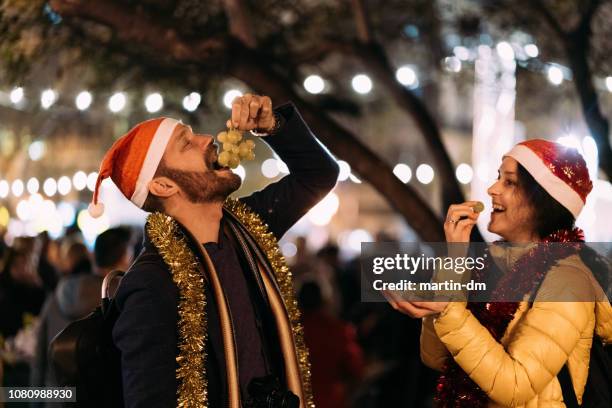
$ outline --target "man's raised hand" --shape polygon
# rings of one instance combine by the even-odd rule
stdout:
[[[275,123],[275,118],[272,109],[272,100],[267,96],[262,96],[250,94],[246,94],[235,98],[232,103],[232,110],[231,119],[227,121],[227,127],[237,129],[243,131],[248,131],[252,130],[265,131],[274,129]]]

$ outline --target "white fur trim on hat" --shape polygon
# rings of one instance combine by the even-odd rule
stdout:
[[[165,118],[160,124],[155,133],[148,150],[137,180],[134,192],[130,200],[141,209],[149,193],[148,186],[149,182],[152,180],[175,128],[180,122],[174,119],[169,118]]]
[[[528,147],[521,145],[517,145],[505,155],[513,158],[518,161],[545,190],[556,200],[572,213],[576,219],[585,204],[579,194],[566,183],[558,177],[547,167],[539,156]]]

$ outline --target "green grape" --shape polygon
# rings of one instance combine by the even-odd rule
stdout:
[[[235,168],[239,165],[241,160],[252,160],[256,157],[253,151],[256,143],[252,140],[243,140],[242,132],[236,129],[231,129],[231,128],[226,131],[218,132],[217,139],[222,146],[222,152],[219,153],[217,161],[221,166]]]
[[[228,141],[235,144],[239,142],[242,138],[242,133],[236,130],[230,130],[228,133]]]
[[[234,154],[230,156],[229,163],[229,167],[233,169],[237,168],[240,162],[240,161],[239,157],[235,154]]]
[[[248,156],[248,154],[251,150],[251,149],[246,141],[245,142],[241,142],[239,146],[239,154],[240,158],[244,158]]]
[[[224,151],[220,153],[217,160],[220,165],[225,167],[229,165],[230,159],[232,157],[230,152]]]

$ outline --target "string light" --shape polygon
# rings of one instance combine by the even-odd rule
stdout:
[[[416,174],[417,180],[423,184],[427,184],[431,183],[432,180],[433,182],[434,175],[434,171],[432,167],[430,165],[426,164],[421,164],[417,167],[416,172]]]
[[[357,93],[362,94],[368,94],[372,90],[373,86],[371,79],[365,74],[359,74],[354,76],[351,82],[353,88]]]
[[[26,188],[29,194],[35,194],[38,192],[39,188],[40,187],[39,182],[36,178],[33,177],[29,179],[26,185]]]
[[[125,94],[121,92],[119,92],[114,94],[109,98],[108,107],[111,112],[116,113],[120,111],[125,107],[127,99]]]
[[[394,175],[404,183],[408,183],[410,180],[412,176],[412,172],[409,166],[403,163],[399,163],[394,167],[393,171]]]
[[[305,79],[303,84],[305,89],[312,94],[318,94],[322,92],[325,88],[325,84],[323,78],[318,75],[310,75]]]
[[[92,94],[90,92],[86,91],[81,91],[77,96],[75,100],[75,104],[77,108],[78,109],[82,111],[88,109],[91,104],[93,100]]]
[[[5,198],[8,196],[10,188],[9,183],[5,180],[1,180],[0,183],[0,198]]]
[[[396,78],[402,85],[407,86],[412,88],[418,86],[418,79],[416,73],[412,67],[406,65],[397,69],[396,74]]]
[[[66,176],[61,176],[57,183],[57,189],[59,193],[60,194],[64,196],[68,194],[71,190],[72,187],[70,178]]]
[[[93,192],[94,191],[97,180],[98,174],[97,172],[92,172],[87,176],[87,180],[86,185],[89,191]]]
[[[560,85],[563,81],[563,74],[562,70],[558,67],[554,65],[552,65],[548,67],[547,72],[547,77],[550,83],[556,86]]]
[[[52,178],[47,178],[43,184],[43,190],[45,194],[49,197],[51,197],[55,195],[57,191],[57,182]]]
[[[462,64],[460,59],[454,56],[450,56],[452,57],[446,57],[444,60],[444,65],[446,70],[451,72],[456,73],[460,72],[462,68]]]
[[[226,108],[231,109],[232,107],[232,103],[234,99],[243,95],[243,94],[240,90],[234,89],[230,89],[224,94],[223,98],[223,102],[226,107]]]
[[[15,105],[19,104],[23,100],[24,96],[24,91],[22,87],[15,87],[10,93],[10,101]]]
[[[146,97],[145,102],[145,106],[148,112],[153,113],[157,112],[162,109],[163,105],[163,98],[161,94],[156,92],[151,94]]]
[[[524,50],[527,56],[528,56],[531,58],[536,58],[539,54],[539,50],[537,46],[538,45],[531,43],[533,44],[528,44],[524,46]]]
[[[15,180],[14,180],[12,184],[11,189],[12,192],[15,197],[19,197],[23,194],[24,190],[24,185],[22,181],[23,180],[17,179]]]
[[[86,173],[82,171],[79,171],[74,174],[72,182],[74,186],[77,191],[81,191],[86,188],[87,184],[87,177]]]
[[[453,54],[458,58],[461,60],[466,61],[470,59],[470,52],[466,47],[462,46],[455,46],[453,49]]]
[[[44,142],[40,141],[33,141],[28,148],[28,154],[30,158],[32,161],[36,161],[40,160],[43,156],[45,152],[45,146]]]
[[[47,89],[41,93],[41,105],[43,109],[47,109],[53,105],[56,101],[57,99],[57,95],[55,91],[51,89]]]
[[[458,167],[457,165],[456,173],[456,177],[459,182],[463,184],[467,184],[471,182],[473,177],[473,170],[471,166],[465,163],[461,163]]]
[[[201,95],[197,92],[191,92],[191,93],[183,98],[183,105],[184,109],[190,112],[191,112],[195,111],[198,107],[201,101]]]
[[[497,43],[496,50],[499,57],[505,60],[511,60],[515,59],[515,54],[511,44],[505,41],[504,41]]]
[[[264,161],[261,165],[261,171],[264,176],[271,179],[277,177],[280,172],[277,165],[276,160],[277,159],[270,158],[265,160]]]
[[[316,225],[321,226],[327,225],[331,220],[338,210],[339,206],[339,200],[338,196],[334,192],[330,192],[327,196],[312,208],[308,213],[308,217],[311,222]]]

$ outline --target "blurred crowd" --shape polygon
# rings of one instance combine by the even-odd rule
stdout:
[[[313,390],[316,406],[321,408],[342,407],[368,408],[394,406],[411,407],[428,407],[432,405],[436,373],[421,363],[419,352],[420,319],[411,319],[395,311],[385,302],[361,302],[360,262],[358,258],[342,260],[339,247],[334,243],[329,243],[314,253],[307,250],[306,238],[298,238],[296,244],[298,250],[291,263],[298,293],[298,301],[302,310],[306,342],[310,352]],[[392,237],[385,234],[378,234],[377,241],[395,241]]]
[[[426,407],[431,405],[435,374],[421,363],[419,355],[420,320],[414,320],[394,311],[386,302],[376,303],[360,302],[360,267],[358,259],[342,260],[338,246],[331,242],[315,252],[308,250],[304,236],[296,239],[297,254],[289,259],[294,276],[299,305],[302,309],[305,339],[311,355],[313,391],[317,407],[325,408],[398,406],[411,407]],[[16,238],[10,247],[0,238],[0,383],[4,386],[51,386],[56,385],[47,357],[48,346],[53,338],[70,322],[86,316],[100,304],[102,279],[113,270],[127,270],[140,248],[142,239],[138,232],[127,227],[111,228],[98,236],[90,252],[78,230],[70,230],[60,240],[52,240],[45,234],[30,238]],[[380,236],[379,240],[391,241],[389,236]]]
[[[72,321],[85,317],[100,304],[102,281],[107,274],[116,269],[127,270],[140,243],[129,228],[119,227],[107,230],[97,237],[92,252],[88,249],[78,229],[69,230],[61,240],[52,240],[44,233],[36,237],[18,237],[8,247],[0,235],[0,382],[5,386],[56,386],[47,357],[47,350],[52,339]]]

